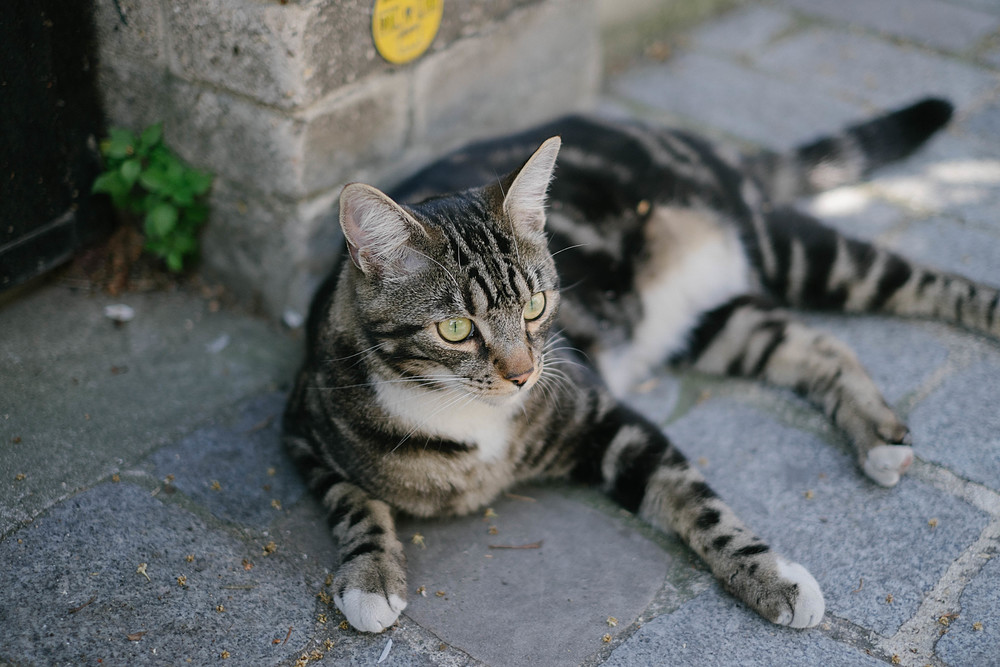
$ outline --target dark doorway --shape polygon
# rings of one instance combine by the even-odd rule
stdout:
[[[91,0],[4,0],[0,9],[0,290],[6,289],[42,273],[68,259],[76,249],[110,232],[111,217],[100,201],[90,197],[90,186],[100,167],[97,142],[103,133],[103,120],[95,84],[95,60]]]

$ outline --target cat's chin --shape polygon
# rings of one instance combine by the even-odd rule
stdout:
[[[531,387],[535,383],[531,383],[519,388],[515,388],[507,393],[485,393],[476,395],[477,400],[487,405],[494,407],[516,407],[521,405],[529,392]]]

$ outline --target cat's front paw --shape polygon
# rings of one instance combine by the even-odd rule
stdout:
[[[392,625],[406,606],[407,602],[399,596],[394,594],[383,594],[367,592],[359,589],[349,589],[342,594],[334,595],[334,601],[337,607],[346,617],[349,623],[357,630],[376,633],[381,632]]]
[[[789,600],[792,606],[785,606],[781,608],[776,618],[770,619],[777,624],[798,628],[813,627],[819,623],[825,612],[825,600],[817,582],[807,569],[798,563],[787,561],[779,557],[777,561],[778,574],[786,585],[791,584],[793,600]]]

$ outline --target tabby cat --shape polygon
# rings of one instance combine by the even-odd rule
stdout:
[[[393,623],[406,605],[405,555],[394,529],[394,512],[424,517],[472,513],[521,480],[560,477],[595,485],[654,526],[676,532],[705,561],[722,586],[774,623],[805,628],[820,623],[826,606],[818,584],[804,567],[781,557],[748,529],[658,428],[617,399],[663,361],[709,373],[755,378],[796,391],[819,407],[853,442],[862,471],[880,485],[893,486],[914,459],[907,430],[847,346],[794,320],[780,305],[936,317],[999,338],[998,290],[920,266],[861,241],[848,239],[788,205],[791,198],[857,180],[879,165],[908,155],[949,120],[953,108],[944,100],[928,99],[784,154],[767,152],[744,158],[726,155],[692,134],[594,118],[571,117],[510,137],[473,145],[434,164],[399,186],[391,197],[368,185],[348,184],[340,198],[340,220],[347,243],[345,258],[314,298],[308,330],[308,354],[288,403],[284,421],[286,446],[325,508],[341,554],[334,582],[335,602],[356,629],[378,633]]]

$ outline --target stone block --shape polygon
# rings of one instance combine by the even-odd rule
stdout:
[[[354,86],[345,86],[335,98],[318,105],[301,119],[304,124],[301,166],[302,181],[296,189],[298,194],[310,194],[328,189],[337,184],[352,181],[378,182],[391,165],[403,155],[410,133],[410,83],[406,75],[388,74]]]
[[[127,128],[137,132],[153,124],[173,118],[173,105],[171,93],[173,85],[165,70],[156,66],[139,62],[117,65],[101,64],[97,71],[97,84],[102,101],[103,110],[109,126]]]
[[[106,68],[138,66],[164,65],[166,60],[166,49],[162,40],[163,20],[160,1],[128,0],[94,0],[93,5],[93,20],[99,65]]]
[[[295,109],[308,106],[347,84],[400,70],[377,55],[372,38],[372,1],[312,2],[262,3],[251,0],[169,0],[166,13],[172,52],[172,67],[177,74],[195,81],[204,81],[281,109]],[[445,4],[440,28],[431,50],[445,50],[456,40],[482,30],[494,20],[499,20],[519,5],[537,4],[542,0],[506,0],[502,2],[475,1]]]
[[[596,90],[599,67],[596,24],[593,3],[553,0],[537,6],[518,10],[483,34],[457,42],[446,51],[430,56],[420,63],[414,74],[414,144],[428,148],[431,156],[471,139],[526,127],[547,118],[586,106]]]
[[[242,184],[261,193],[296,194],[302,192],[305,122],[292,116],[217,89],[210,89],[178,79],[172,79],[169,106],[165,107],[165,136],[167,143],[191,164],[213,171],[218,177]]]
[[[337,202],[339,187],[311,199],[293,200],[257,193],[238,184],[217,180],[211,197],[212,219],[202,235],[203,267],[207,274],[225,282],[238,294],[255,302],[273,315],[280,316],[289,308],[304,315],[313,290],[324,277],[335,254],[342,250],[342,237],[339,226]]]
[[[881,0],[874,2],[867,0],[839,0],[835,2],[826,2],[814,0],[782,0],[783,4],[794,7],[805,13],[845,22],[937,48],[963,53],[970,51],[975,45],[1000,27],[1000,18],[995,11],[991,14],[972,7],[964,7],[959,4],[937,0]]]

